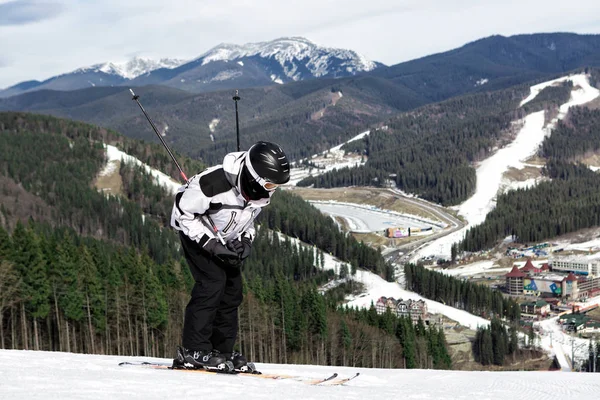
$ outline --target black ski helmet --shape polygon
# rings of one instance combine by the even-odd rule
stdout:
[[[245,196],[253,200],[269,197],[269,192],[273,190],[279,185],[287,183],[290,178],[290,172],[289,165],[286,154],[279,145],[269,142],[260,141],[255,144],[248,150],[244,160],[244,164],[241,175],[241,187]]]

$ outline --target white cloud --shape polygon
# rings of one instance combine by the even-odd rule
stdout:
[[[17,25],[32,23],[54,17],[62,12],[63,8],[61,3],[33,0],[12,0],[10,1],[4,1],[0,2],[0,26]]]
[[[61,7],[62,12],[51,19],[31,21],[25,24],[0,25],[0,53],[11,60],[10,65],[0,66],[0,88],[28,79],[43,79],[84,66],[107,61],[124,61],[133,54],[152,57],[194,58],[221,42],[240,43],[265,41],[284,36],[304,36],[321,45],[354,49],[372,59],[389,65],[457,47],[467,42],[494,34],[511,35],[521,33],[568,31],[583,33],[600,33],[600,3],[596,0],[580,0],[565,13],[565,3],[554,0],[495,1],[459,0],[450,2],[443,0],[370,0],[289,0],[276,2],[264,0],[247,1],[239,0],[107,0],[100,2],[80,0],[52,0],[52,4]],[[28,3],[51,3],[41,1],[27,0]],[[10,2],[0,0],[0,5]]]

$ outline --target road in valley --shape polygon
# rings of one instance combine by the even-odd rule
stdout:
[[[425,210],[433,214],[440,220],[448,225],[446,228],[431,235],[426,236],[421,239],[397,246],[394,250],[386,254],[386,259],[392,262],[403,264],[409,260],[413,251],[432,241],[450,234],[464,227],[466,223],[445,210],[443,207],[427,201],[415,198],[407,197],[399,191],[394,189],[389,189],[395,196],[405,202]]]
[[[429,220],[436,220],[442,223],[426,223],[427,219],[415,215],[414,219],[402,217],[395,213],[380,209],[371,209],[362,204],[353,205],[348,203],[328,202],[310,202],[325,214],[344,218],[353,232],[380,232],[387,227],[399,226],[424,227],[434,226],[434,233],[395,247],[384,255],[387,261],[402,264],[408,261],[413,251],[430,242],[445,236],[464,227],[465,223],[447,211],[444,207],[416,198],[409,197],[394,189],[388,189],[390,194],[403,202],[419,208],[431,216]],[[446,228],[439,229],[440,224]]]

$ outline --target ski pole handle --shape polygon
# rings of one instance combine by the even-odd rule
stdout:
[[[226,243],[224,239],[221,234],[216,225],[212,219],[209,215],[206,215],[207,219],[211,225],[215,234],[223,246],[226,246]]]

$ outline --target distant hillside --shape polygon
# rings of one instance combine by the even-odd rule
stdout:
[[[137,176],[138,184],[125,194],[131,201],[125,200],[99,192],[93,184],[105,164],[105,150],[102,143],[110,143],[118,146],[141,160],[174,176],[178,175],[168,156],[158,145],[135,141],[111,131],[85,124],[44,116],[19,113],[0,113],[0,178],[7,188],[2,195],[0,225],[12,229],[18,221],[42,221],[56,228],[73,229],[78,235],[93,237],[147,250],[150,256],[159,262],[178,257],[177,248],[173,246],[177,239],[173,232],[163,229],[159,219],[144,219],[146,214],[150,214],[158,206],[142,200],[138,197],[149,199],[156,197],[166,199],[171,196],[162,188],[154,185],[148,176]],[[185,169],[198,171],[205,167],[199,162],[180,158]],[[130,176],[125,185],[137,177]],[[170,204],[164,208],[165,212],[170,211]]]
[[[176,168],[161,145],[143,143],[91,125],[46,116],[18,113],[0,113],[0,179],[7,187],[2,196],[2,212],[0,216],[0,226],[14,227],[17,221],[30,219],[44,221],[53,226],[74,229],[79,235],[107,239],[148,251],[151,256],[161,263],[170,257],[178,258],[177,238],[169,227],[173,195],[155,184],[149,175],[139,168],[122,165],[118,173],[123,182],[123,192],[118,196],[107,196],[96,189],[93,184],[106,162],[103,143],[112,143],[149,165],[163,170],[173,176],[178,176]],[[345,261],[353,263],[392,279],[392,269],[377,251],[343,234],[332,220],[297,196],[282,192],[278,194],[271,207],[260,215],[265,226],[314,244]],[[190,176],[204,169],[206,165],[177,155],[184,169]]]
[[[326,149],[355,134],[385,117],[424,102],[421,97],[409,90],[372,77],[358,77],[345,80],[315,80],[240,91],[239,113],[242,148],[246,148],[257,140],[270,140],[280,143],[292,158],[305,157]],[[161,129],[168,127],[165,138],[174,148],[192,157],[200,157],[208,163],[220,162],[226,153],[235,150],[235,114],[232,92],[216,92],[193,95],[184,91],[163,86],[151,86],[136,89],[144,106]],[[131,97],[127,88],[121,87],[83,89],[69,92],[39,91],[0,100],[0,110],[21,110],[38,112],[92,123],[112,128],[130,137],[157,141],[150,127]]]
[[[552,34],[537,34],[508,37],[494,36],[470,43],[458,49],[385,68],[380,68],[354,76],[333,79],[324,74],[320,78],[240,90],[240,120],[243,148],[260,139],[278,141],[293,159],[309,156],[338,144],[369,127],[381,126],[392,115],[430,103],[469,93],[479,93],[511,87],[521,83],[549,78],[577,67],[600,66],[600,35]],[[176,76],[166,76],[191,66],[192,62],[167,71],[159,68],[155,74],[168,74],[157,80],[150,79],[154,74],[139,76],[146,83],[161,84],[137,88],[147,109],[165,132],[167,141],[180,151],[193,157],[200,157],[209,163],[219,162],[225,153],[235,149],[235,122],[231,90],[193,95],[186,91],[163,85]],[[129,102],[130,95],[124,87],[97,87],[68,92],[59,92],[42,90],[0,100],[0,110],[35,111],[93,123],[115,129],[130,137],[156,140],[134,103]],[[234,69],[252,67],[258,50],[245,51],[225,46],[223,54],[216,52],[206,55],[211,61],[206,63],[196,60],[201,68],[219,68],[220,63]],[[184,89],[189,78],[181,78],[178,83],[173,80],[173,86]],[[215,81],[213,89],[224,89],[229,86],[220,86],[223,81]],[[270,55],[271,62],[284,54],[292,54],[284,52]],[[238,55],[243,55],[247,61],[233,62]]]
[[[524,85],[489,93],[472,94],[429,105],[404,113],[385,122],[385,128],[373,131],[363,139],[344,145],[343,150],[367,155],[368,159],[364,167],[331,171],[319,176],[306,178],[299,182],[299,186],[329,187],[384,185],[390,180],[403,190],[442,204],[456,204],[467,199],[475,189],[476,177],[472,163],[483,159],[493,151],[499,143],[512,135],[511,123],[524,115],[523,111],[517,109],[520,101],[528,94],[529,87]]]
[[[508,192],[498,196],[496,208],[488,214],[484,223],[469,230],[465,238],[460,244],[460,250],[477,251],[495,246],[499,241],[509,235],[521,243],[538,242],[581,229],[600,226],[600,199],[597,189],[600,185],[600,174],[578,162],[587,155],[596,154],[600,151],[600,110],[586,107],[573,107],[566,118],[558,123],[550,136],[545,138],[540,150],[540,155],[548,161],[543,173],[547,180],[531,188]],[[596,70],[592,72],[594,80],[600,77],[600,72]]]
[[[439,203],[451,205],[461,203],[473,194],[477,183],[474,165],[511,141],[521,124],[520,119],[529,114],[541,110],[548,110],[548,117],[558,114],[558,107],[568,101],[574,88],[572,83],[568,81],[546,87],[530,102],[520,108],[520,103],[531,92],[528,84],[492,92],[472,94],[425,106],[399,115],[387,121],[384,128],[373,130],[369,136],[345,145],[342,150],[368,155],[367,164],[358,168],[331,171],[319,176],[307,178],[299,182],[299,186],[340,187],[351,185],[386,185],[391,180],[401,189]],[[550,151],[567,153],[570,149],[596,148],[592,146],[593,135],[588,134],[589,138],[585,146],[563,145],[568,138],[551,139],[546,147]],[[594,125],[589,120],[578,129],[592,129]],[[596,73],[592,71],[591,81],[595,81]]]
[[[374,71],[370,74],[387,79],[421,93],[431,101],[438,101],[471,91],[500,89],[533,80],[551,74],[566,72],[577,68],[589,66],[600,66],[600,35],[583,35],[568,33],[542,33],[527,35],[519,35],[507,37],[496,35],[475,41],[453,50],[402,63]]]

